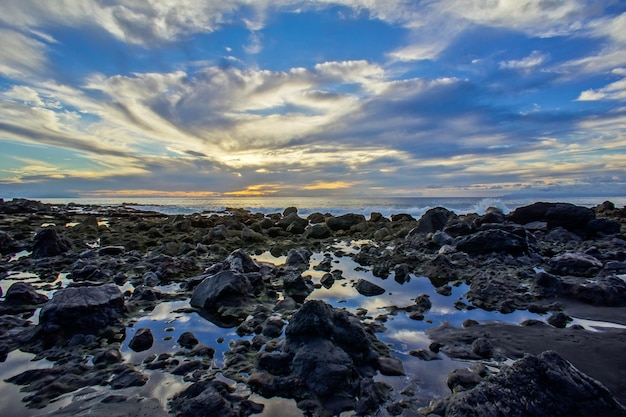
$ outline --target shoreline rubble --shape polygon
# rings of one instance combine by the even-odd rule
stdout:
[[[532,416],[555,412],[549,404],[554,399],[570,416],[601,412],[605,415],[626,415],[625,359],[622,351],[626,339],[626,210],[606,201],[591,209],[566,203],[534,203],[505,214],[492,207],[483,214],[459,215],[440,207],[427,211],[419,220],[399,213],[388,219],[376,212],[370,216],[315,213],[303,219],[294,206],[268,216],[235,208],[219,214],[166,215],[122,206],[108,207],[46,204],[26,199],[0,200],[0,284],[0,364],[15,350],[32,353],[35,360],[46,359],[52,366],[2,376],[7,383],[23,387],[25,410],[45,409],[63,396],[79,396],[85,401],[53,410],[53,415],[68,416],[77,410],[101,413],[107,410],[181,416],[212,415],[243,416],[262,414],[264,405],[249,398],[293,398],[303,415],[330,416],[349,410],[357,415],[404,416],[435,415],[455,416],[498,415],[499,410],[517,410],[511,415]],[[402,361],[382,339],[386,321],[401,313],[416,323],[427,323],[432,304],[427,294],[413,294],[414,305],[388,305],[386,315],[352,312],[310,297],[318,290],[350,285],[365,298],[387,297],[384,281],[391,277],[400,286],[414,277],[428,277],[436,293],[446,296],[461,284],[469,289],[453,306],[458,311],[481,310],[506,315],[522,310],[542,315],[546,320],[526,320],[518,325],[468,320],[461,328],[446,324],[428,327],[429,349],[413,349],[410,356],[428,361],[444,357],[462,361],[448,379],[451,392],[447,398],[433,398],[429,406],[393,389],[388,378],[420,379],[404,369]],[[227,346],[201,341],[192,332],[171,342],[168,352],[150,353],[159,342],[149,327],[133,327],[163,303],[189,301],[188,306],[171,313],[181,316],[197,314],[219,328],[232,329],[238,337]],[[182,388],[166,399],[147,397],[142,389],[157,373],[178,376]],[[372,275],[369,279],[345,280],[345,272],[334,268],[334,256],[347,256]],[[595,320],[615,323],[615,327],[599,331],[576,324],[576,320]],[[535,385],[543,371],[570,388]],[[132,341],[130,349],[145,356],[138,364],[125,359],[121,349]],[[284,260],[283,264],[254,260],[265,253]],[[532,403],[523,399],[538,390],[545,396]],[[324,275],[316,281],[304,272],[312,268]],[[310,265],[313,253],[325,254],[318,265]],[[216,347],[223,351],[223,366],[216,361]],[[341,241],[353,248],[349,254],[337,247]]]

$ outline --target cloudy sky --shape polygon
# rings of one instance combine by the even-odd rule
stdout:
[[[626,189],[626,3],[622,0],[271,0],[1,0],[0,31],[0,197],[218,196],[245,195],[495,196],[516,193],[565,193],[622,196]]]

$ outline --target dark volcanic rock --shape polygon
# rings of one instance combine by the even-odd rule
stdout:
[[[538,221],[545,221],[550,229],[557,227],[562,227],[571,231],[584,231],[588,222],[595,219],[595,212],[588,208],[582,207],[567,203],[551,203],[540,202],[527,206],[518,208],[507,216],[509,220],[519,224],[525,224]]]
[[[483,417],[509,416],[516,417],[541,417],[545,416],[564,417],[584,417],[594,415],[626,416],[626,411],[600,383],[584,374],[554,352],[549,351],[537,356],[529,355],[504,368],[500,373],[490,376],[471,389],[457,393],[435,406],[433,412],[452,417],[478,416]]]
[[[576,253],[572,252],[559,255],[549,260],[546,268],[549,273],[561,275],[591,276],[595,276],[602,267],[603,265],[601,261],[590,255],[583,253]]]
[[[23,282],[16,282],[9,287],[5,296],[4,305],[7,306],[31,306],[46,303],[48,299],[47,295],[39,294],[31,284]]]
[[[366,221],[365,216],[358,214],[350,213],[335,217],[330,217],[326,219],[326,225],[333,231],[345,230],[349,230],[353,226]]]
[[[417,226],[409,234],[418,233],[433,233],[439,230],[443,230],[452,218],[457,217],[454,213],[442,207],[436,207],[428,210],[419,220]]]
[[[42,308],[39,319],[40,328],[46,333],[53,333],[62,332],[72,334],[81,332],[87,334],[97,334],[109,325],[119,324],[124,315],[124,301],[123,294],[117,286],[112,284],[107,285],[70,287],[57,291],[49,302]]]
[[[226,259],[224,263],[223,269],[226,269],[241,273],[256,272],[260,271],[260,266],[256,262],[251,256],[241,249],[237,249],[230,254]]]
[[[385,289],[367,280],[363,279],[359,279],[354,288],[361,294],[365,296],[375,296],[383,294],[385,291]]]
[[[250,378],[249,383],[253,391],[269,397],[279,395],[299,400],[299,407],[311,412],[315,415],[337,414],[348,409],[360,410],[363,414],[373,414],[384,399],[387,385],[371,381],[376,369],[395,375],[404,374],[400,362],[393,359],[380,359],[380,352],[389,353],[388,348],[377,341],[373,333],[367,331],[356,317],[344,310],[335,309],[322,301],[309,301],[295,313],[285,331],[285,341],[281,350],[272,353],[260,352],[257,356],[257,363],[261,372],[253,373]]]
[[[456,242],[457,249],[470,254],[485,254],[493,252],[505,252],[518,255],[528,251],[528,245],[525,239],[515,234],[499,229],[492,229],[482,231],[460,238]]]
[[[232,417],[246,417],[252,414],[260,413],[263,409],[263,405],[255,403],[246,399],[246,397],[233,394],[234,388],[229,387],[226,383],[219,381],[201,381],[192,385],[172,398],[171,403],[172,410],[180,417],[202,417],[209,416]]]
[[[7,233],[3,231],[0,231],[0,254],[8,254],[17,252],[22,249],[21,245],[20,245]]]
[[[49,227],[40,231],[35,237],[33,242],[32,257],[37,258],[43,258],[63,254],[71,250],[71,244],[68,239],[58,234],[55,228]]]
[[[249,301],[252,295],[252,286],[246,276],[240,273],[230,270],[226,270],[205,278],[194,290],[191,300],[191,306],[213,310],[217,308],[221,305],[240,305]]]
[[[154,342],[154,338],[151,329],[147,328],[142,328],[137,330],[136,334],[133,337],[129,343],[129,347],[136,352],[139,352],[147,350],[151,348]]]

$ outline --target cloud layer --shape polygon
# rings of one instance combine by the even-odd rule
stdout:
[[[267,195],[363,194],[368,195],[497,195],[529,190],[558,189],[607,194],[626,189],[624,159],[626,140],[626,4],[614,1],[477,1],[443,0],[438,2],[342,0],[314,2],[270,1],[120,1],[70,0],[51,2],[7,0],[0,21],[0,147],[0,195],[230,195],[234,194]],[[363,49],[356,30],[380,30],[380,40]],[[310,49],[288,49],[293,37]],[[304,28],[290,26],[296,19]]]

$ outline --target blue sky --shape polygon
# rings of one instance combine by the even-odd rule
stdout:
[[[381,1],[359,0],[284,1],[138,0],[3,0],[0,28],[0,197],[79,197],[293,195],[495,196],[517,193],[547,195],[624,195],[626,188],[626,2],[613,0],[499,0]]]

